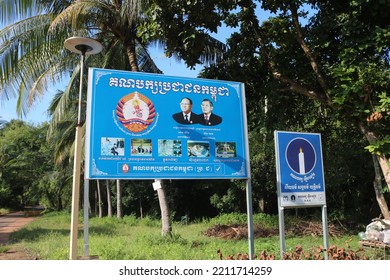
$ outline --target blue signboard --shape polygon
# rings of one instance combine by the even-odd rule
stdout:
[[[275,141],[276,161],[277,173],[278,195],[281,206],[304,206],[326,205],[325,194],[325,188],[323,167],[321,141],[320,134],[312,133],[284,132],[282,131],[275,131]]]
[[[250,178],[244,86],[242,83],[216,80],[186,78],[136,72],[89,68],[87,110],[86,155],[86,179],[164,179],[179,178],[184,179],[197,178],[201,179],[212,178]]]

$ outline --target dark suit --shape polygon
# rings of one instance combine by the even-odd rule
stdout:
[[[209,116],[208,120],[205,120],[203,116],[204,115],[200,115],[201,120],[200,123],[200,124],[210,126],[212,126],[220,124],[222,122],[222,118],[219,116],[212,113]]]
[[[195,124],[199,123],[200,119],[200,116],[191,112],[191,113],[190,117],[188,121],[186,120],[185,119],[183,112],[179,112],[172,115],[173,119],[178,123],[183,124]]]

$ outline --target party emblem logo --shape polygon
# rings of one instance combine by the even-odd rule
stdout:
[[[144,131],[153,122],[156,115],[154,104],[146,97],[138,92],[134,92],[121,98],[117,105],[116,110],[116,114],[121,124],[128,130],[134,133],[138,133]]]
[[[124,173],[128,173],[130,168],[128,164],[123,164],[121,167],[122,172]]]

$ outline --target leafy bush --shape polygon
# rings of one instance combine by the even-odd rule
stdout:
[[[231,213],[227,214],[223,214],[211,219],[208,224],[217,225],[215,224],[226,225],[246,225],[248,222],[247,214],[237,213]],[[267,227],[278,227],[278,217],[274,215],[270,215],[262,213],[258,213],[260,214],[254,214],[253,217],[253,223],[260,226]]]

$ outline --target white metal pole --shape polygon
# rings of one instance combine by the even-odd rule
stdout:
[[[254,255],[254,238],[253,219],[253,214],[252,195],[252,189],[251,180],[247,179],[246,183],[247,199],[247,212],[248,232],[249,252],[249,259],[253,261]]]
[[[81,159],[82,151],[82,128],[81,119],[82,99],[84,68],[85,54],[96,54],[102,51],[103,46],[99,42],[94,40],[95,39],[74,36],[64,41],[64,47],[73,52],[81,55],[80,60],[80,83],[79,88],[78,111],[75,140],[74,163],[73,175],[72,196],[71,230],[70,243],[70,252],[69,256],[71,260],[77,259],[77,249],[78,227],[79,204],[80,188]]]
[[[89,255],[89,181],[88,179],[84,179],[84,255],[85,257]]]
[[[324,256],[325,260],[328,260],[328,256],[327,251],[329,246],[328,237],[328,230],[327,213],[327,207],[328,206],[324,205],[322,207],[322,221],[323,227],[324,245]]]
[[[286,249],[285,242],[285,231],[284,212],[284,207],[281,207],[279,202],[278,213],[279,211],[279,232],[280,238],[280,256],[283,260]],[[280,200],[279,198],[278,201]]]
[[[80,176],[81,164],[82,142],[82,136],[81,117],[82,95],[83,79],[84,61],[85,53],[87,49],[86,46],[81,51],[80,68],[81,66],[80,73],[79,100],[78,101],[78,115],[76,128],[75,147],[74,161],[73,178],[72,203],[71,226],[70,251],[70,259],[73,260],[77,259],[77,250],[78,228],[79,202],[80,190]]]

